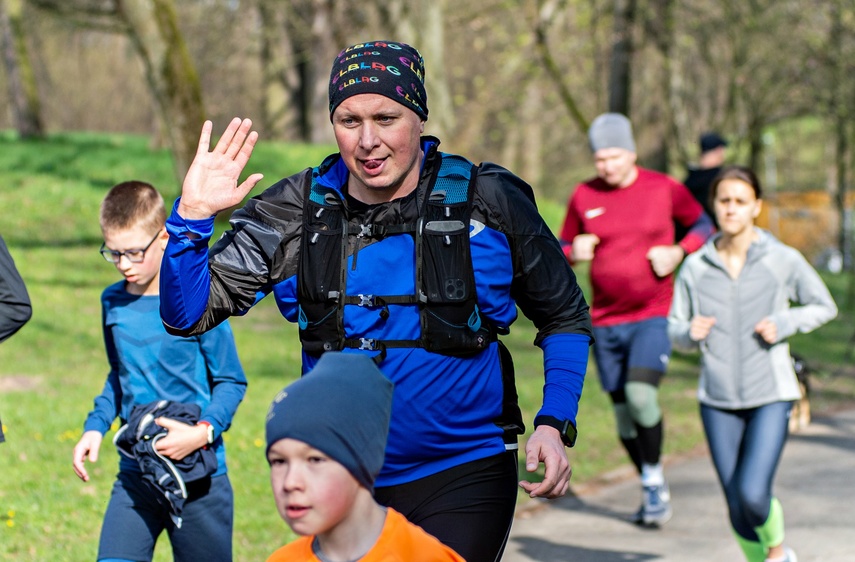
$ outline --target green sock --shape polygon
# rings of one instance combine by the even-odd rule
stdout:
[[[767,550],[760,542],[749,540],[741,536],[734,530],[733,533],[748,562],[764,562],[766,558],[766,554]]]
[[[763,547],[768,550],[771,547],[777,546],[782,544],[784,539],[784,518],[781,504],[777,498],[772,498],[770,506],[769,516],[764,524],[754,529]]]

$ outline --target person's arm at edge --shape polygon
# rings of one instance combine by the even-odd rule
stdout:
[[[0,237],[0,342],[4,341],[17,332],[32,317],[32,305],[25,284],[16,267],[13,259],[1,235]]]

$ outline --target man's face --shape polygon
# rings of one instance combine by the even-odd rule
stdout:
[[[613,187],[626,187],[632,183],[636,177],[636,153],[630,151],[622,148],[606,148],[595,151],[594,155],[595,165],[598,176],[609,185]]]
[[[275,442],[267,452],[271,471],[271,484],[276,505],[281,517],[285,520],[294,532],[301,535],[323,535],[352,517],[350,509],[361,486],[345,467],[322,452],[301,441],[285,437]]]
[[[419,179],[421,155],[420,137],[424,129],[424,122],[416,113],[391,99],[377,94],[360,94],[348,98],[337,107],[332,117],[334,132],[340,153],[350,173],[348,192],[358,200],[371,204],[385,202],[405,196],[415,189]]]

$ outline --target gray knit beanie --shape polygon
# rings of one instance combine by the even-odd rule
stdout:
[[[393,384],[380,371],[370,357],[356,353],[328,352],[321,356],[314,368],[298,380],[284,388],[274,399],[267,414],[266,427],[267,451],[278,440],[289,438],[301,441],[319,450],[341,464],[367,489],[373,491],[373,484],[383,465],[390,420]]]
[[[588,131],[589,141],[592,152],[608,148],[619,148],[627,150],[631,152],[636,152],[631,123],[627,117],[618,113],[604,113],[595,118]]]

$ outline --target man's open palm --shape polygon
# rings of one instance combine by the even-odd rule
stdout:
[[[206,121],[202,129],[196,154],[184,179],[178,213],[186,219],[205,219],[240,203],[262,178],[262,174],[252,174],[239,185],[238,180],[252,153],[258,138],[258,132],[251,131],[252,121],[235,117],[230,123],[212,150],[209,150],[213,125],[211,121]]]

